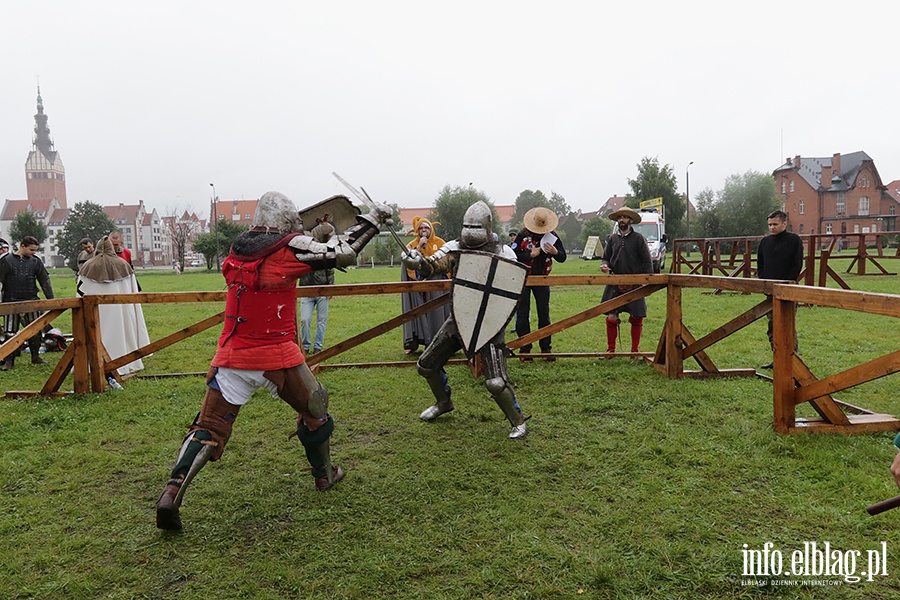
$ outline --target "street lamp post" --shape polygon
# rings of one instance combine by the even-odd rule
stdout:
[[[690,210],[691,206],[689,188],[689,169],[694,161],[688,163],[686,170],[686,238],[690,239]],[[691,243],[687,242],[687,256],[690,256],[690,249]]]
[[[217,272],[221,272],[218,241],[218,237],[217,207],[216,208],[217,199],[216,192],[214,183],[210,183],[213,194],[211,204],[211,214],[213,221],[214,232],[215,250]]]

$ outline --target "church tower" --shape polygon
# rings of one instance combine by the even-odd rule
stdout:
[[[50,130],[47,125],[48,118],[45,113],[38,85],[37,106],[37,114],[34,115],[35,121],[33,148],[29,154],[25,164],[27,195],[28,201],[36,201],[56,199],[60,208],[67,208],[66,197],[65,169],[58,152],[54,150],[54,144],[50,136]]]

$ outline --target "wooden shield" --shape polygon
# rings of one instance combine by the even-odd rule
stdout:
[[[494,336],[505,328],[515,310],[516,305],[524,287],[528,269],[522,264],[490,253],[475,251],[461,251],[459,257],[458,266],[451,291],[453,315],[467,355],[473,356],[485,346]]]
[[[334,225],[336,233],[340,234],[357,224],[356,216],[360,214],[360,210],[344,195],[336,195],[331,197],[299,211],[300,216],[303,220],[303,229],[310,232],[316,225],[316,219],[328,215],[329,221]]]

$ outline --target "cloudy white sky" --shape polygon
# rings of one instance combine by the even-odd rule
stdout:
[[[499,204],[510,204],[524,188],[560,193],[574,209],[595,210],[611,195],[624,195],[642,157],[654,157],[673,168],[682,191],[689,161],[691,197],[704,188],[721,189],[727,176],[752,170],[770,173],[789,156],[826,156],[863,150],[873,158],[884,182],[900,178],[897,132],[898,2],[724,2],[454,1],[236,1],[146,2],[45,0],[39,3],[7,2],[0,10],[0,132],[0,198],[25,198],[24,162],[31,149],[38,77],[53,139],[66,168],[69,204],[86,199],[103,204],[144,202],[164,214],[187,208],[206,216],[213,182],[220,199],[255,198],[269,189],[284,192],[303,206],[344,190],[330,175],[334,170],[378,199],[408,207],[430,206],[444,185],[473,185]]]

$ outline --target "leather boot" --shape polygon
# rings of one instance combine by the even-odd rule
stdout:
[[[29,342],[29,348],[31,356],[31,363],[37,365],[46,364],[46,362],[40,355],[40,349],[42,344],[40,339],[36,340],[33,337]]]
[[[317,491],[326,491],[343,479],[344,473],[340,467],[332,466],[333,474],[332,481],[329,482],[327,476],[317,477],[315,479],[315,484]]]
[[[166,530],[178,530],[182,529],[182,524],[176,499],[181,487],[175,480],[170,480],[167,484],[157,503],[157,507],[156,524],[158,528]]]

